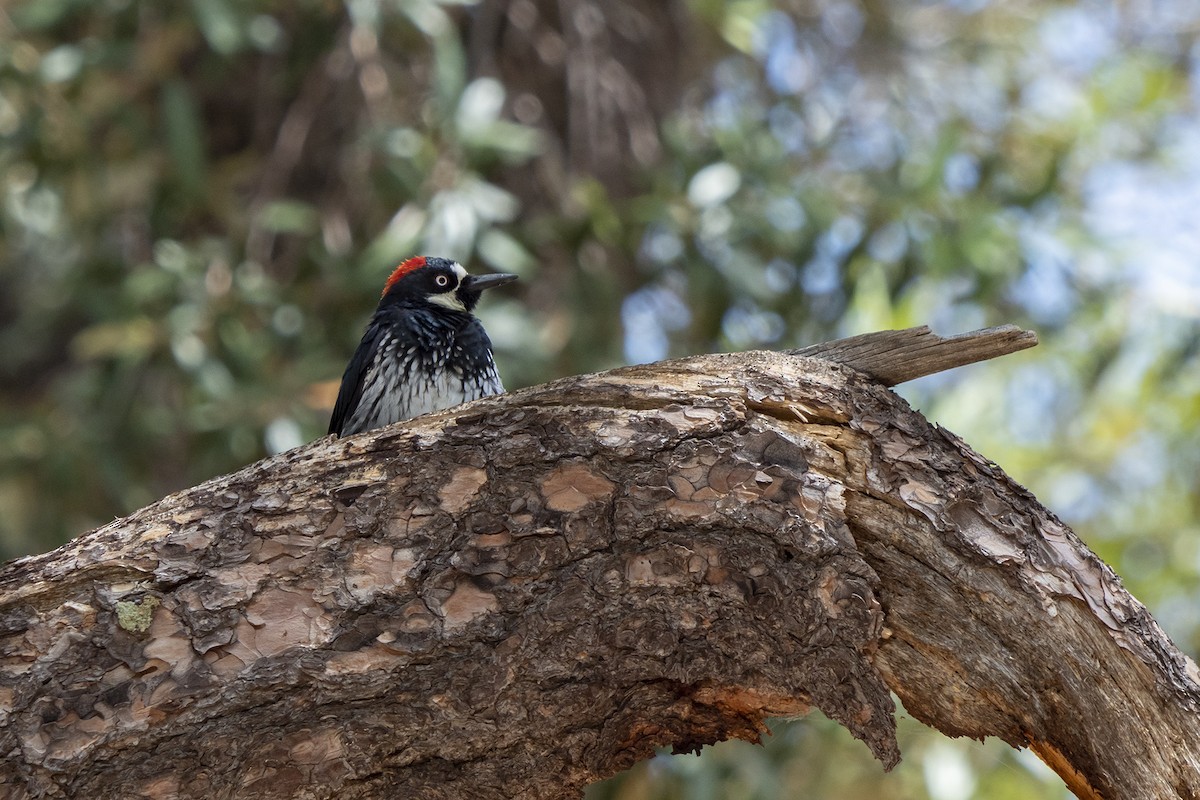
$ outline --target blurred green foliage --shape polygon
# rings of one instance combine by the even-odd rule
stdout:
[[[1037,329],[1044,342],[1036,351],[904,386],[905,396],[1031,488],[1108,560],[1188,652],[1200,650],[1200,251],[1192,211],[1200,200],[1200,8],[1183,0],[1155,4],[864,0],[453,3],[430,0],[193,0],[185,5],[118,0],[24,0],[0,11],[0,557],[40,551],[159,497],[322,435],[336,382],[392,264],[421,252],[522,275],[519,286],[481,309],[510,388],[634,361],[722,349],[793,346],[867,330],[929,323],[944,334],[1008,321]],[[845,733],[818,719],[779,725],[765,748],[725,743],[697,757],[659,758],[593,789],[593,798],[1065,797],[1065,789],[1024,753],[943,739],[908,721],[900,728],[906,762],[887,777]]]

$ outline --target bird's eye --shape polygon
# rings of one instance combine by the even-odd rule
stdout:
[[[435,284],[439,287],[445,288],[449,283],[449,278],[445,275],[438,275],[435,279]]]

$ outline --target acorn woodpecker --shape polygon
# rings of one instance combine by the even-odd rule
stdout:
[[[461,265],[449,259],[418,256],[405,261],[388,277],[378,306],[355,353],[346,368],[330,422],[329,433],[344,436],[385,426],[394,422],[504,391],[493,357],[491,341],[473,311],[484,289],[508,284],[518,277],[510,274],[469,275]]]

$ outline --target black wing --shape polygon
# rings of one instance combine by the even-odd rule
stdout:
[[[468,323],[458,332],[457,341],[458,349],[465,361],[463,365],[463,372],[468,375],[481,374],[487,370],[493,363],[493,345],[481,322],[476,318],[472,317]]]
[[[379,324],[377,318],[373,318],[357,348],[346,367],[329,425],[328,434],[342,435],[343,430],[360,401],[367,372],[374,359],[380,345],[385,337],[383,325]]]

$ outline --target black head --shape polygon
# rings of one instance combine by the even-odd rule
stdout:
[[[471,313],[485,289],[506,284],[516,280],[518,276],[509,274],[494,274],[482,276],[472,276],[458,263],[447,258],[418,256],[407,260],[397,267],[387,281],[382,295],[384,300],[423,300],[451,311]]]

